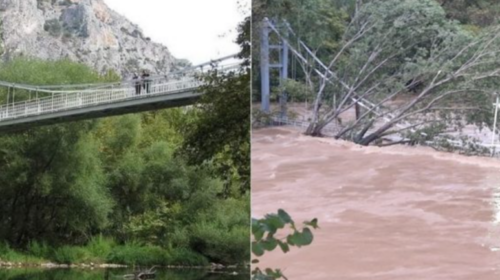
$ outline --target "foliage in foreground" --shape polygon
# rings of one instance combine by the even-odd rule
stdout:
[[[284,254],[289,252],[291,247],[301,247],[310,245],[313,241],[313,234],[311,229],[318,229],[318,221],[316,218],[310,221],[306,221],[302,229],[298,228],[293,220],[288,213],[281,209],[275,214],[269,214],[261,219],[252,219],[252,233],[254,240],[252,243],[252,252],[258,258],[251,260],[254,265],[259,263],[258,257],[263,256],[266,252],[274,251],[278,246]],[[263,270],[256,266],[252,272],[252,279],[255,280],[287,279],[280,269],[267,268]],[[285,236],[283,237],[276,237],[278,236]]]

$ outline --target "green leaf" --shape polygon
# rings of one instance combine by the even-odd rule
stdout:
[[[259,257],[263,255],[264,255],[265,251],[260,242],[252,242],[252,250],[253,254]]]
[[[294,235],[296,234],[291,234],[287,236],[287,241],[288,245],[295,246],[296,246],[295,242],[294,241],[294,237],[295,239]]]
[[[319,219],[315,218],[309,222],[304,222],[305,225],[313,227],[314,229],[318,229],[319,228],[318,224],[318,220]]]
[[[274,279],[278,279],[282,277],[283,276],[281,271],[278,269],[274,270],[269,268],[268,267],[265,271],[267,275],[273,278]]]
[[[252,219],[252,233],[256,241],[260,241],[263,237],[265,233],[265,231],[263,228],[262,224],[258,220]]]
[[[268,230],[271,234],[275,234],[276,233],[278,229],[282,229],[285,227],[285,223],[284,222],[280,217],[275,214],[268,214],[270,215],[266,215],[265,219],[261,220],[261,223],[265,225],[267,232]]]
[[[302,232],[297,231],[287,239],[289,244],[294,245],[298,247],[310,245],[312,243],[313,239],[313,235],[309,228],[305,228]]]
[[[282,220],[283,221],[286,223],[293,223],[293,221],[289,214],[285,211],[283,209],[279,209],[278,211],[278,215]]]
[[[272,238],[270,239],[261,241],[262,248],[263,248],[268,251],[273,251],[278,245],[278,243],[276,239]]]
[[[302,246],[310,245],[312,243],[313,239],[313,235],[310,229],[308,228],[304,228],[302,234],[301,232],[300,237],[299,239]]]
[[[278,244],[283,252],[284,253],[286,253],[290,251],[290,249],[288,244],[283,242],[279,240],[278,239]]]

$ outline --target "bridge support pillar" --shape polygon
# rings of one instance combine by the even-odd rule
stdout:
[[[287,93],[284,87],[285,83],[288,78],[288,72],[289,52],[289,48],[285,39],[282,39],[282,43],[281,41],[282,46],[280,58],[281,60],[280,76],[280,80],[282,91],[280,95],[280,116],[283,120],[287,118],[287,100],[288,98]],[[289,34],[285,34],[285,38],[287,38]]]
[[[260,63],[261,75],[261,93],[262,111],[266,113],[270,113],[270,90],[271,86],[270,71],[273,68],[278,68],[279,70],[280,85],[283,90],[279,96],[280,112],[280,118],[287,118],[287,94],[284,88],[284,84],[288,78],[289,52],[288,44],[285,38],[287,37],[287,31],[285,31],[285,36],[281,41],[279,45],[270,45],[269,37],[271,30],[271,24],[268,18],[265,18],[262,23],[261,38],[261,59]],[[277,49],[279,52],[279,63],[275,64],[271,62],[271,56],[270,49]]]
[[[270,113],[270,75],[269,38],[270,29],[269,25],[269,21],[266,17],[262,22],[261,37],[261,57],[260,61],[261,89],[261,107],[262,111],[266,113]]]

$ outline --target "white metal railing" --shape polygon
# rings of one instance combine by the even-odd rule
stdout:
[[[141,85],[141,91],[138,95],[134,87],[127,87],[111,89],[97,90],[86,90],[55,93],[51,96],[40,98],[35,100],[19,102],[7,105],[0,106],[0,122],[4,120],[56,112],[76,108],[89,107],[102,104],[111,103],[128,99],[134,99],[145,98],[161,94],[169,94],[185,90],[196,89],[203,83],[199,80],[193,78],[190,80],[171,83],[157,84],[151,83],[149,94]]]
[[[185,91],[194,90],[203,85],[203,81],[195,77],[202,72],[197,71],[188,73],[182,77],[178,77],[179,80],[173,82],[164,77],[154,78],[141,82],[139,94],[136,90],[137,81],[130,81],[118,85],[114,84],[106,88],[97,88],[73,90],[51,90],[42,91],[44,97],[18,102],[0,106],[0,122],[7,120],[21,118],[36,115],[46,114],[78,108],[90,107],[103,104],[113,103],[119,101],[146,98],[160,95],[171,94]],[[226,72],[239,68],[239,64],[233,64],[217,67],[217,70]]]

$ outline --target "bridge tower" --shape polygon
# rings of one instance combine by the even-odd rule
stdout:
[[[286,40],[288,31],[284,31],[284,35],[279,44],[275,45],[270,44],[271,23],[267,17],[263,19],[261,31],[261,57],[260,61],[261,77],[261,101],[262,103],[261,108],[263,112],[270,113],[270,95],[271,79],[270,77],[271,69],[275,68],[279,69],[280,86],[284,86],[284,82],[288,79],[289,51],[288,44]],[[287,93],[286,93],[284,88],[279,97],[280,109],[280,118],[286,118]],[[279,53],[279,60],[276,64],[271,62],[271,50],[277,50]]]

